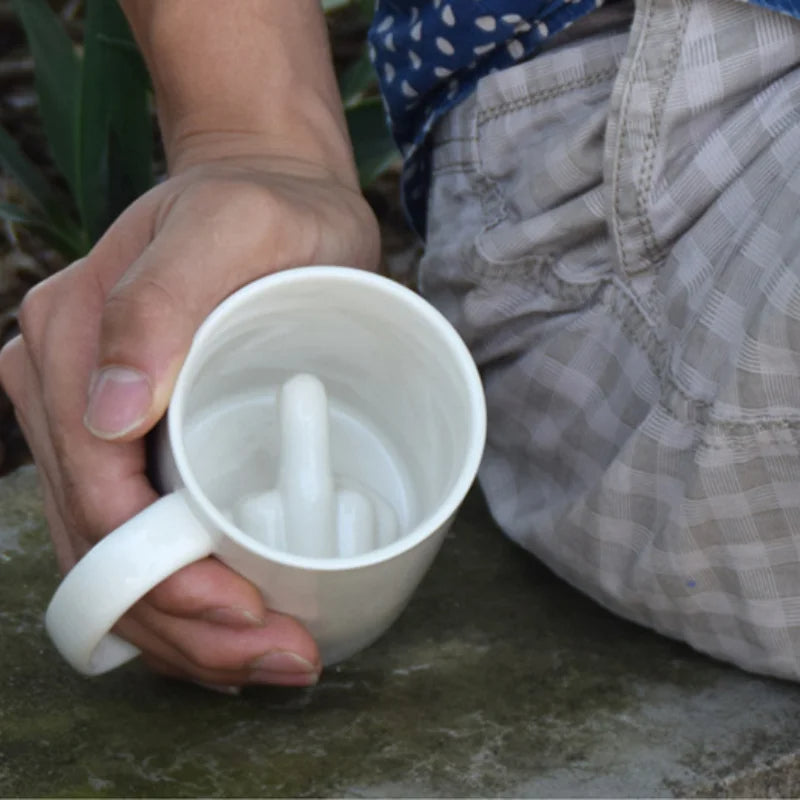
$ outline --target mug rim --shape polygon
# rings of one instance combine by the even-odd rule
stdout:
[[[414,291],[386,276],[353,267],[315,265],[291,268],[268,274],[238,289],[215,308],[197,330],[177,380],[167,414],[168,442],[180,477],[192,500],[212,524],[216,534],[232,540],[239,546],[264,558],[290,567],[324,572],[363,568],[389,560],[412,549],[442,528],[459,508],[475,479],[484,452],[487,423],[486,402],[478,369],[465,343],[450,322],[433,306]],[[187,381],[191,380],[192,365],[200,356],[201,349],[221,321],[258,295],[284,284],[312,282],[322,279],[371,286],[391,293],[434,327],[450,353],[456,357],[460,373],[468,390],[469,423],[472,435],[456,480],[434,512],[421,519],[408,533],[391,543],[355,556],[316,557],[299,555],[270,546],[245,534],[213,504],[199,485],[189,465],[181,434]]]

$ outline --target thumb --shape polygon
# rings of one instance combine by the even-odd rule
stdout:
[[[171,282],[174,278],[167,269],[153,277],[147,266],[136,261],[130,271],[106,299],[101,318],[97,362],[89,383],[89,397],[84,423],[96,437],[109,440],[127,440],[139,437],[152,428],[165,412],[179,371],[190,345],[194,331],[204,316],[199,309],[179,301]]]
[[[249,248],[234,248],[234,252],[221,253],[218,238],[193,227],[189,230],[172,230],[167,225],[107,292],[100,323],[97,362],[89,384],[89,398],[84,424],[96,437],[109,440],[131,440],[141,437],[154,426],[166,411],[177,377],[197,328],[214,307],[233,291],[264,272],[264,264],[255,259]]]

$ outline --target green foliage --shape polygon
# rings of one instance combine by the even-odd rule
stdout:
[[[86,6],[84,52],[79,110],[77,147],[80,214],[90,238],[94,242],[131,201],[149,189],[153,183],[153,133],[149,103],[149,76],[131,37],[129,29],[118,3],[105,0],[89,0]]]
[[[356,162],[362,187],[368,186],[398,160],[398,153],[393,139],[386,125],[384,108],[380,99],[376,97],[361,100],[346,111],[348,125],[354,148]]]
[[[64,179],[69,195],[49,184],[38,167],[26,157],[6,131],[0,131],[0,165],[16,179],[31,204],[25,208],[2,205],[0,216],[29,226],[70,259],[83,254],[127,204],[152,185],[153,136],[148,103],[149,84],[144,67],[118,4],[107,0],[87,0],[83,44],[81,51],[72,43],[58,17],[45,0],[12,0],[35,62],[35,83],[42,125],[53,162]]]
[[[35,64],[35,84],[42,124],[53,163],[63,178],[63,187],[54,185],[24,153],[10,134],[0,127],[0,168],[13,177],[25,196],[24,206],[0,202],[0,218],[29,227],[70,260],[84,254],[120,212],[153,184],[153,138],[148,75],[118,4],[112,0],[85,0],[83,48],[77,47],[68,36],[61,21],[46,0],[11,0],[25,33]],[[367,56],[365,42],[362,55],[339,75],[345,113],[353,141],[362,186],[368,185],[397,159],[397,151],[386,126],[382,106],[377,96],[375,76]],[[366,23],[372,12],[372,0],[321,0],[325,12],[332,14],[348,8]]]
[[[399,154],[386,122],[384,109],[378,94],[376,77],[365,44],[361,55],[339,75],[339,85],[362,187],[366,187],[397,161]],[[328,6],[345,3],[358,6],[362,15],[371,14],[372,0],[325,0]]]

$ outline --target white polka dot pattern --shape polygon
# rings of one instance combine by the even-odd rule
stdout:
[[[470,93],[482,76],[519,62],[535,53],[545,41],[602,4],[602,0],[376,0],[376,10],[369,36],[370,53],[376,68],[391,128],[405,160],[403,191],[408,216],[417,231],[424,235],[425,197],[428,182],[427,145],[428,134],[440,116]]]

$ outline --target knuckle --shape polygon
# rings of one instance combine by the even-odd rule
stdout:
[[[113,335],[127,330],[134,331],[145,335],[151,325],[165,318],[181,318],[185,303],[181,301],[176,291],[157,275],[146,274],[133,277],[130,281],[121,282],[109,293],[104,306],[101,325],[104,336]]]
[[[23,299],[18,312],[18,320],[23,339],[34,341],[38,340],[46,324],[52,297],[52,284],[48,281],[43,281],[30,289],[26,294]]]
[[[112,465],[106,465],[108,475],[104,478],[97,477],[97,464],[89,468],[73,453],[75,449],[71,440],[65,438],[53,444],[60,467],[59,476],[62,517],[67,527],[83,540],[89,543],[95,543],[135,515],[144,505],[140,502],[132,502],[129,496],[118,488],[123,478]]]
[[[81,532],[81,537],[89,543],[94,544],[102,538],[106,531],[96,521],[102,508],[102,500],[93,489],[91,485],[86,485],[75,477],[70,469],[68,464],[64,464],[61,475],[62,509],[62,517],[70,529]]]
[[[239,664],[232,663],[232,659],[230,655],[221,650],[214,648],[203,647],[193,642],[184,642],[181,648],[184,654],[189,661],[199,669],[210,672],[225,670],[225,671],[238,668]]]
[[[22,388],[22,379],[23,363],[25,356],[25,346],[21,336],[16,336],[7,343],[0,351],[0,384],[14,403],[15,397]]]

